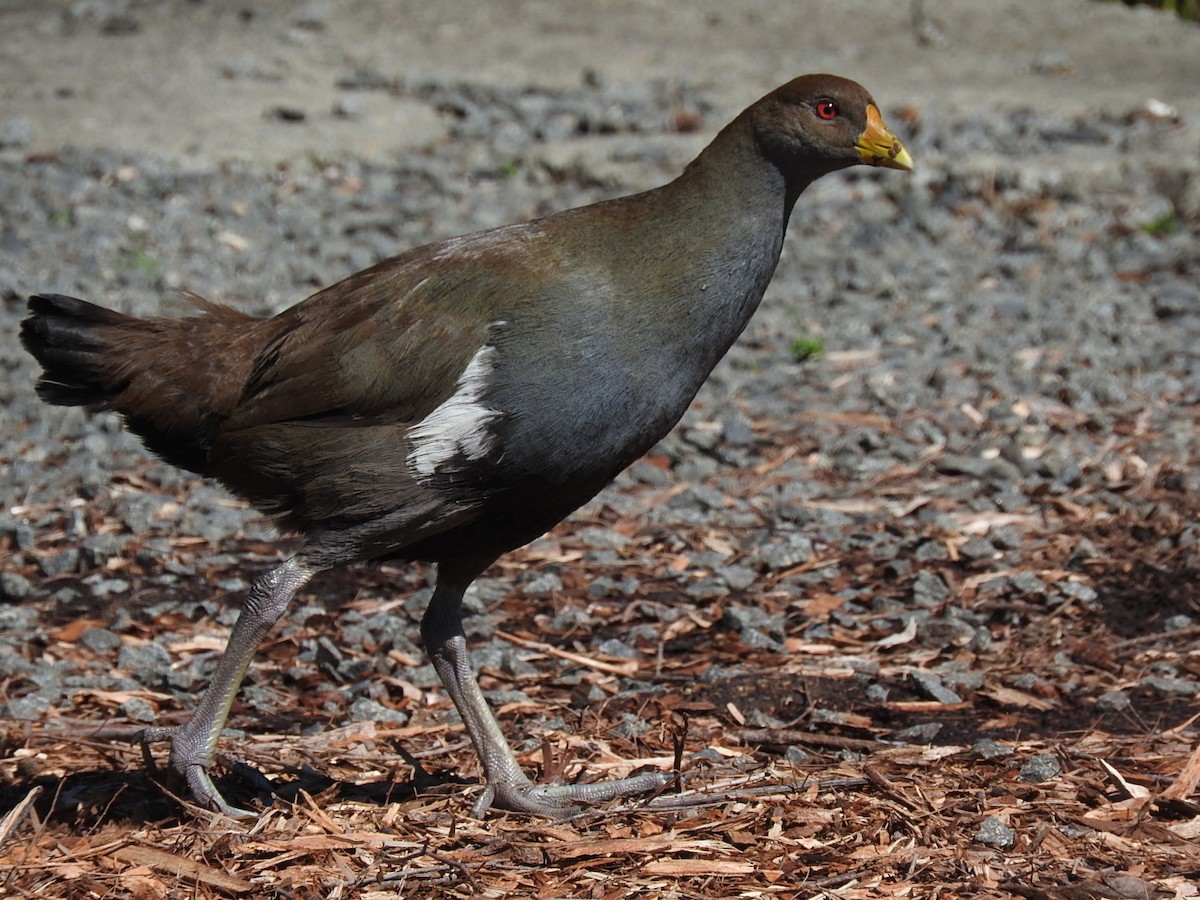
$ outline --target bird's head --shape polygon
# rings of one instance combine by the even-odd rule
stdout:
[[[748,110],[754,134],[763,153],[789,176],[802,172],[813,176],[855,165],[863,164],[912,171],[912,158],[901,142],[884,123],[877,106],[869,93],[856,82],[833,75],[818,74],[799,77],[770,93]]]

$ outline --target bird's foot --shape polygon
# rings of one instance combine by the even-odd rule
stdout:
[[[170,766],[173,771],[184,778],[194,801],[204,807],[232,818],[256,818],[258,813],[231,805],[224,798],[214,783],[209,773],[212,763],[211,755],[201,750],[185,725],[179,726],[155,726],[144,729],[133,736],[132,741],[140,744],[148,766],[154,766],[149,754],[149,744],[168,740],[171,745]]]
[[[653,772],[616,780],[582,784],[558,785],[538,785],[523,777],[488,784],[472,808],[472,816],[481,820],[489,808],[494,808],[555,818],[562,818],[580,812],[594,804],[620,798],[655,792],[674,781],[674,774]]]

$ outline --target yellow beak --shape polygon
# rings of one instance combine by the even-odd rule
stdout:
[[[914,168],[913,160],[903,145],[884,123],[877,107],[872,104],[867,106],[867,126],[855,144],[863,163],[871,165],[910,171]]]

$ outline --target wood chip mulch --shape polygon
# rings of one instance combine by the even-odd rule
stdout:
[[[911,595],[911,576],[853,546],[824,547],[802,568],[835,572],[829,585],[798,599],[773,572],[738,597],[681,598],[676,586],[690,559],[677,548],[736,548],[740,536],[701,526],[674,532],[668,547],[660,531],[598,511],[505,560],[492,575],[504,580],[531,566],[562,563],[563,588],[536,604],[514,593],[493,610],[503,639],[537,670],[530,675],[483,669],[485,691],[520,691],[530,700],[501,704],[499,714],[511,738],[540,737],[522,760],[546,778],[612,778],[645,766],[680,772],[679,782],[659,795],[554,822],[494,812],[481,822],[467,816],[479,782],[476,760],[441,691],[392,678],[381,701],[408,714],[404,725],[346,723],[330,710],[336,690],[314,698],[280,685],[275,717],[236,704],[230,724],[245,736],[226,735],[218,782],[235,802],[253,802],[264,775],[280,795],[256,820],[235,822],[189,807],[165,771],[166,748],[152,747],[155,770],[127,740],[137,726],[117,711],[130,698],[81,689],[37,722],[4,722],[0,772],[0,890],[4,895],[79,898],[245,897],[579,897],[596,898],[847,897],[1200,898],[1200,704],[1197,697],[1153,691],[1144,679],[1165,667],[1200,678],[1200,626],[1165,627],[1167,615],[1200,616],[1196,551],[1179,537],[1197,521],[1199,498],[1163,488],[1164,472],[1114,472],[1112,488],[1154,503],[1151,517],[1123,518],[1062,496],[1004,522],[1022,530],[1024,568],[1045,581],[1075,581],[1095,589],[1099,601],[1040,605],[988,587],[1003,574],[958,556],[953,535],[935,571],[953,588],[946,606],[988,612],[989,647],[931,640],[844,599],[859,589],[903,601]],[[637,599],[589,598],[578,529],[598,524],[629,537],[620,562],[642,585]],[[919,531],[919,521],[897,514],[915,503],[956,505],[911,476],[859,491],[863,528]],[[345,610],[388,610],[422,575],[386,568],[349,571],[327,588]],[[751,647],[722,623],[724,606],[736,599],[787,615],[786,652]],[[74,611],[30,649],[45,659],[97,664],[76,638],[97,619]],[[300,631],[285,628],[256,659],[248,681],[270,689],[295,665]],[[170,621],[172,660],[215,652],[227,629],[208,619]],[[914,676],[949,660],[983,676],[955,702],[927,697]],[[657,642],[639,639],[637,658],[606,657],[592,649],[605,634],[626,635],[633,624],[657,629]],[[549,631],[552,613],[572,605],[586,607],[598,630],[566,635]],[[141,695],[168,722],[187,712],[170,694],[148,686]],[[963,513],[962,535],[987,529],[986,515]],[[1083,537],[1099,550],[1091,560],[1068,559]],[[1095,697],[1124,691],[1129,705],[1101,706]],[[647,616],[654,603],[679,607],[674,616]],[[330,609],[327,635],[336,643],[338,609]],[[232,567],[196,580],[208,583],[239,573]],[[130,563],[124,573],[138,594],[139,571]],[[0,687],[6,697],[21,686],[10,677]],[[815,620],[829,623],[817,638],[808,629]]]

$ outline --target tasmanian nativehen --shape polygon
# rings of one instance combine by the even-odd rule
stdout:
[[[524,774],[473,677],[461,617],[463,592],[499,555],[534,540],[591,498],[670,430],[757,308],[776,267],[793,204],[809,184],[827,173],[860,164],[910,170],[913,162],[861,85],[831,75],[808,75],[786,83],[745,110],[673,181],[654,190],[411,249],[349,277],[269,319],[195,298],[199,314],[185,318],[136,318],[62,295],[32,295],[20,337],[44,369],[36,389],[46,403],[116,411],[152,452],[178,467],[215,479],[304,539],[301,551],[253,583],[207,690],[185,725],[146,729],[142,741],[170,741],[170,760],[199,802],[230,815],[250,815],[226,803],[209,776],[216,747],[241,680],[256,649],[299,591],[317,572],[359,561],[422,560],[438,563],[436,587],[420,627],[426,649],[479,754],[487,782],[477,812],[490,806],[557,815],[577,806],[657,789],[671,777],[657,772],[599,784],[537,785]]]

